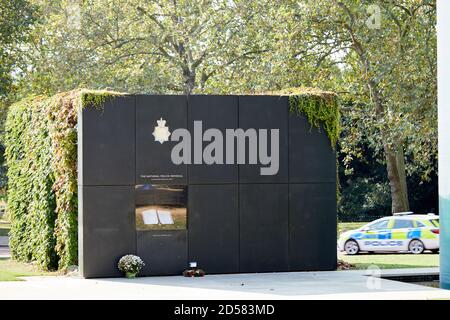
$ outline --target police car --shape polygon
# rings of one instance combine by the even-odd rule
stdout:
[[[358,229],[345,232],[341,234],[338,240],[338,249],[345,252],[350,255],[355,255],[361,251],[374,252],[389,252],[408,251],[415,254],[420,254],[427,250],[435,252],[439,252],[439,216],[432,214],[420,215],[409,212],[405,212],[382,218],[365,225]]]

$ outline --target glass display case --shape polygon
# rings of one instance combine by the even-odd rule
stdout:
[[[136,230],[182,230],[186,229],[187,221],[187,186],[177,185],[158,185],[147,184],[136,186],[135,210],[136,222]]]

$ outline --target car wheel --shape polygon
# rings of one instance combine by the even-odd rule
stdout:
[[[349,240],[345,243],[344,248],[345,250],[348,255],[356,255],[359,251],[359,247],[358,243],[354,240]]]
[[[414,254],[420,254],[424,252],[425,248],[423,242],[417,239],[413,239],[409,244],[409,251]]]

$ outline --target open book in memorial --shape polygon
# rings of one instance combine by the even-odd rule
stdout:
[[[159,224],[166,225],[174,224],[174,221],[171,212],[166,210],[162,210],[150,209],[151,210],[146,210],[142,212],[143,219],[145,225],[155,225]]]

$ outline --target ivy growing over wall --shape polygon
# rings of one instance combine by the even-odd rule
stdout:
[[[80,108],[89,105],[100,107],[111,97],[119,93],[100,91],[76,90],[49,97],[38,96],[24,100],[13,105],[9,110],[5,126],[6,161],[8,168],[8,210],[11,221],[10,244],[12,257],[17,260],[27,262],[34,262],[43,270],[64,270],[77,263],[77,115]]]
[[[338,101],[337,95],[333,92],[321,90],[314,88],[299,87],[301,88],[291,88],[273,92],[271,94],[284,95],[289,96],[290,111],[299,114],[306,116],[310,124],[320,129],[322,125],[328,136],[331,144],[334,149],[339,138],[340,132],[340,119]]]
[[[121,93],[102,91],[75,90],[50,97],[38,96],[23,100],[10,107],[5,126],[6,161],[8,168],[8,210],[11,221],[10,244],[12,257],[17,260],[27,262],[34,262],[43,270],[64,270],[77,263],[78,240],[77,231],[77,116],[80,109],[87,106],[102,107],[107,100]],[[339,117],[337,97],[334,93],[321,91],[314,89],[297,88],[269,93],[278,95],[289,96],[290,111],[305,115],[313,127],[325,128],[334,149],[339,135]]]

